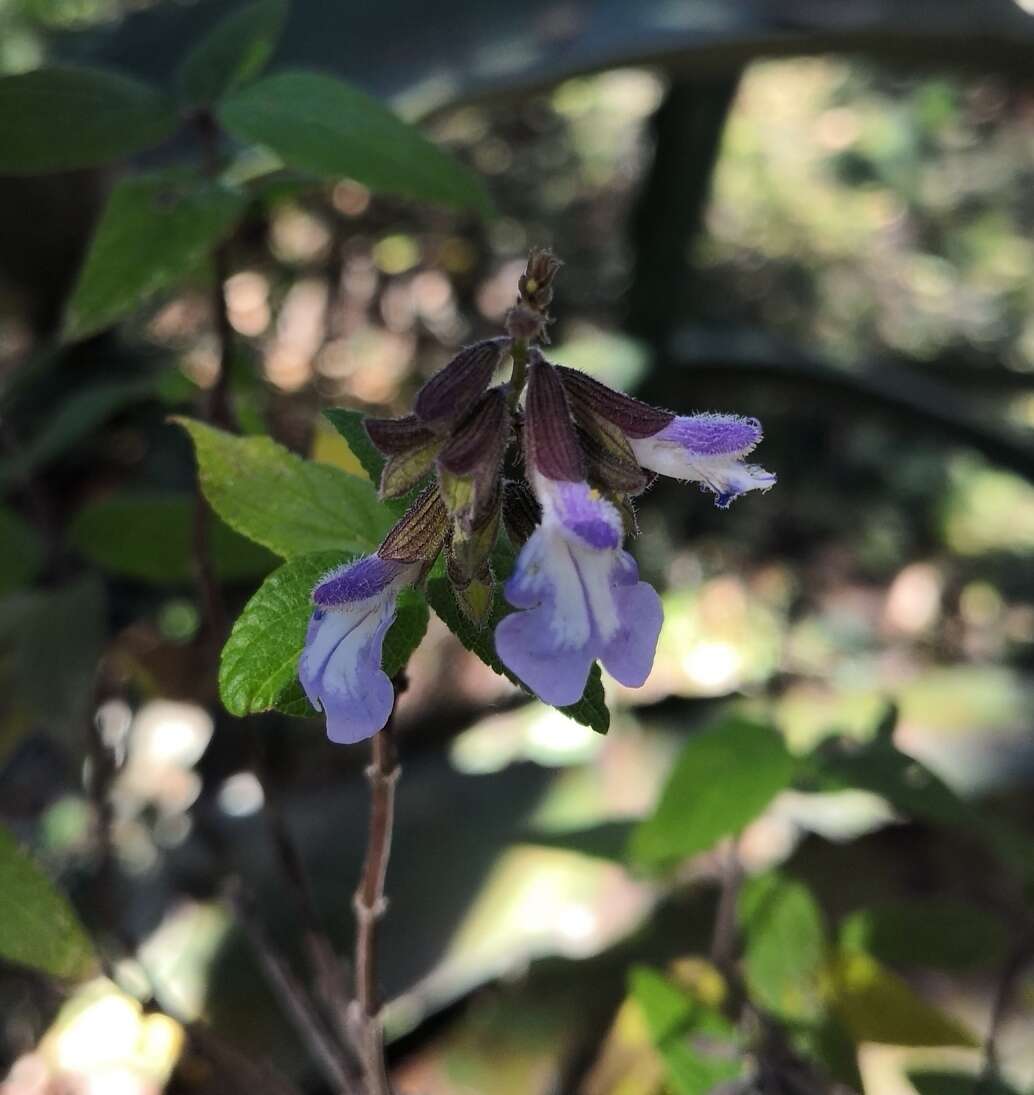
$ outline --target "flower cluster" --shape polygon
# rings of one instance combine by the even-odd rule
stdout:
[[[398,590],[421,581],[444,550],[447,573],[461,609],[480,627],[489,618],[496,593],[492,557],[502,529],[520,551],[502,590],[513,610],[499,621],[493,638],[499,658],[531,691],[548,703],[567,706],[581,698],[593,662],[597,660],[623,685],[640,687],[650,673],[662,619],[661,601],[622,545],[634,527],[632,500],[659,474],[699,482],[723,509],[744,492],[772,487],[775,476],[744,460],[763,436],[758,420],[725,414],[674,415],[611,389],[580,372],[551,363],[543,355],[553,281],[560,264],[549,252],[535,251],[519,284],[520,298],[507,317],[507,335],[468,346],[420,389],[410,416],[366,421],[371,442],[387,457],[380,485],[381,498],[399,498],[430,481],[374,554],[329,572],[313,589],[314,610],[299,667],[299,678],[312,704],[326,714],[328,734],[336,742],[354,742],[375,734],[388,721],[394,701],[392,684],[381,668],[382,641],[394,617]],[[493,385],[494,376],[508,358],[513,364],[509,381]]]

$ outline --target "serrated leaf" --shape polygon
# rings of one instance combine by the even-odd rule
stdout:
[[[630,843],[630,854],[642,865],[655,868],[668,865],[709,849],[722,838],[738,832],[762,812],[777,793],[789,785],[796,764],[779,734],[770,728],[734,715],[696,734],[687,741],[664,788],[654,813],[637,827]]]
[[[219,675],[220,696],[225,706],[233,715],[242,716],[275,708],[291,715],[315,715],[297,681],[297,667],[312,610],[311,591],[321,576],[349,559],[340,552],[321,552],[292,559],[270,575],[246,605],[222,651]],[[422,597],[413,590],[404,590],[399,594],[396,619],[384,640],[382,668],[391,677],[404,667],[426,631],[428,613]]]
[[[696,1000],[693,996],[653,969],[640,966],[632,968],[629,979],[630,994],[640,1008],[652,1042],[664,1060],[667,1076],[673,1090],[680,1095],[710,1095],[724,1082],[739,1076],[742,1068],[735,1030],[719,1013]]]
[[[246,197],[240,192],[189,173],[168,171],[130,177],[119,181],[109,198],[72,295],[66,319],[66,337],[79,339],[113,324],[160,291],[171,288],[204,267],[214,247],[231,232],[245,209]]]
[[[202,487],[213,509],[232,528],[285,558],[325,551],[368,553],[374,551],[390,525],[391,515],[378,501],[372,485],[330,466],[305,461],[268,437],[237,437],[196,421],[180,418],[175,420],[189,432],[196,450]]]
[[[828,944],[821,911],[805,885],[773,873],[753,880],[741,893],[739,910],[745,938],[743,961],[746,981],[751,997],[767,1011],[787,1021],[812,1022],[820,1019],[823,1011],[821,977],[827,958]]]
[[[872,1042],[903,1046],[975,1046],[979,1042],[961,1023],[920,998],[905,981],[869,956],[858,952],[841,952],[832,959],[827,973],[833,1008],[857,1042]]]
[[[0,956],[7,960],[38,969],[60,978],[77,979],[89,976],[96,968],[92,945],[72,907],[28,855],[20,849],[8,830],[0,825]]]
[[[35,577],[42,565],[44,548],[42,540],[32,527],[14,512],[4,507],[0,507],[0,596],[26,585]]]
[[[359,411],[343,408],[331,408],[324,411],[324,416],[345,440],[354,456],[358,459],[373,485],[379,484],[386,460],[373,444],[363,425],[364,415]]]
[[[103,570],[140,581],[162,585],[185,584],[194,581],[193,542],[196,501],[187,494],[127,492],[87,504],[76,514],[69,528],[69,540],[84,556]],[[278,565],[276,556],[236,532],[214,516],[209,527],[209,553],[216,573],[222,580],[233,581],[261,577]]]
[[[199,106],[211,105],[226,94],[256,78],[266,66],[279,40],[287,14],[287,4],[282,0],[260,0],[256,3],[246,4],[224,16],[185,56],[177,72],[177,81],[182,97],[189,105]]]
[[[29,175],[77,169],[106,164],[155,145],[171,134],[179,122],[173,104],[163,95],[147,85],[106,70],[69,66],[55,66],[0,78],[0,174]]]
[[[1002,959],[1007,945],[1007,933],[1000,920],[983,908],[946,898],[887,901],[856,911],[844,919],[839,930],[839,944],[845,951],[862,951],[885,963],[897,966],[925,966],[949,970],[966,970],[995,964]]]
[[[494,632],[499,621],[513,609],[504,603],[504,598],[497,596],[486,624],[480,629],[468,620],[456,602],[450,583],[445,578],[435,577],[427,582],[427,599],[434,611],[467,650],[473,653],[494,671],[519,687],[524,687],[518,678],[503,665],[496,654],[494,644]],[[558,708],[563,714],[601,734],[608,732],[610,719],[603,690],[602,677],[598,664],[593,664],[583,696],[578,703]]]
[[[288,72],[267,77],[230,95],[218,108],[219,118],[225,128],[238,139],[269,147],[290,167],[332,179],[351,177],[377,193],[387,193],[489,213],[491,205],[479,178],[366,93],[336,78],[312,72]]]

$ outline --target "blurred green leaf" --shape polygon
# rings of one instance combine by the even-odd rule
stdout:
[[[844,919],[840,926],[839,941],[842,949],[867,953],[881,961],[895,966],[926,966],[949,970],[963,970],[994,964],[1001,960],[1007,945],[1007,934],[999,920],[983,908],[943,898],[938,899],[889,901],[856,911]]]
[[[752,998],[773,1014],[789,1021],[817,1021],[823,1013],[822,974],[827,958],[828,944],[821,910],[807,887],[799,882],[774,873],[752,880],[742,891],[739,910],[745,936],[744,965],[746,981]]]
[[[348,559],[341,552],[321,552],[292,559],[270,575],[246,605],[222,651],[219,674],[220,696],[227,710],[238,717],[275,708],[291,715],[315,715],[297,680],[297,666],[312,609],[311,591],[321,576]],[[409,588],[400,593],[396,618],[385,638],[382,667],[392,677],[404,667],[426,631],[429,613],[421,595]]]
[[[974,1074],[958,1073],[930,1070],[908,1072],[908,1078],[914,1087],[918,1095],[1018,1095],[1017,1090],[1007,1084],[999,1078],[982,1078]]]
[[[135,403],[155,397],[158,389],[158,381],[149,379],[140,381],[123,381],[93,384],[80,390],[61,401],[42,429],[24,444],[14,455],[0,463],[0,490],[29,476],[38,468],[45,465],[88,436],[101,424],[118,412]]]
[[[104,165],[157,144],[172,133],[179,121],[170,100],[145,84],[106,70],[70,66],[45,68],[0,78],[0,174],[31,175]]]
[[[94,677],[106,628],[104,590],[95,578],[90,577],[54,590],[12,593],[0,602],[0,652],[7,679],[5,683],[5,696],[31,714],[46,730],[80,744],[85,741],[85,728],[94,692]]]
[[[488,619],[480,629],[470,622],[457,605],[450,583],[443,577],[432,577],[427,584],[427,599],[434,611],[466,648],[497,673],[523,689],[522,683],[501,662],[495,652],[494,635],[497,624],[510,610],[497,588],[492,611]],[[603,690],[600,667],[594,663],[582,698],[577,704],[556,708],[569,717],[601,734],[608,733],[610,719]]]
[[[629,851],[635,860],[648,867],[661,867],[707,850],[724,837],[738,832],[763,811],[775,795],[790,783],[796,764],[779,734],[771,728],[734,715],[690,737],[683,748],[652,816],[643,821],[633,833]]]
[[[365,416],[362,412],[344,408],[331,408],[324,411],[324,416],[345,440],[353,454],[358,460],[375,486],[380,483],[381,474],[386,460],[372,443],[363,424]]]
[[[204,267],[214,247],[231,232],[246,206],[244,193],[190,174],[177,171],[153,173],[125,178],[116,185],[96,231],[68,307],[65,332],[67,337],[79,339],[113,324],[161,290],[171,288]]]
[[[81,979],[91,974],[96,968],[92,945],[70,904],[26,853],[22,851],[6,828],[0,826],[0,954],[4,959],[35,968],[60,978]]]
[[[652,1042],[664,1060],[669,1081],[677,1095],[709,1095],[720,1084],[736,1077],[742,1072],[735,1029],[717,1012],[701,1003],[652,968],[637,966],[632,969],[629,979],[630,993],[640,1008]]]
[[[580,829],[553,831],[535,830],[528,832],[523,838],[529,843],[562,850],[573,851],[586,856],[624,863],[628,841],[634,823],[628,820],[615,819]]]
[[[350,177],[379,193],[387,193],[490,213],[491,204],[479,178],[366,93],[336,78],[311,72],[294,72],[272,75],[232,94],[217,109],[224,128],[239,139],[268,146],[290,167],[333,179]]]
[[[44,547],[41,539],[32,527],[11,510],[0,506],[0,596],[26,585],[36,576],[42,564]]]
[[[842,951],[832,959],[827,974],[833,1009],[857,1042],[872,1042],[903,1046],[975,1046],[979,1042],[962,1024],[918,996],[904,980],[866,954]]]
[[[182,62],[176,75],[182,98],[192,106],[203,106],[212,104],[229,92],[255,78],[266,66],[280,37],[287,14],[287,4],[282,0],[261,0],[255,3],[246,4],[225,16],[191,49]]]
[[[232,528],[285,558],[321,551],[368,553],[377,547],[390,525],[390,515],[379,503],[372,485],[330,466],[304,461],[268,437],[240,438],[190,419],[176,418],[194,440],[203,492],[217,514]]]
[[[185,584],[194,580],[193,543],[196,501],[191,495],[131,493],[127,492],[89,503],[76,514],[69,528],[69,539],[73,546],[101,569],[141,581],[163,585]],[[223,580],[234,581],[264,576],[278,564],[275,555],[237,533],[216,518],[210,518],[209,553],[217,575]]]

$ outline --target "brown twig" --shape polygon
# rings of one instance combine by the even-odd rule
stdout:
[[[738,839],[734,837],[728,841],[722,866],[721,885],[710,950],[711,961],[727,977],[735,957],[737,938],[737,926],[736,915],[738,898],[743,879],[743,871],[739,853]]]
[[[394,707],[386,726],[374,736],[372,743],[372,760],[366,771],[371,790],[370,819],[366,856],[360,883],[354,898],[356,922],[355,971],[356,984],[355,1019],[355,1042],[363,1069],[367,1095],[392,1095],[386,1068],[376,964],[378,923],[386,911],[385,880],[390,855],[394,816],[395,788],[400,772],[393,733]],[[396,702],[405,686],[405,678],[400,674],[395,681]]]
[[[1000,1063],[997,1044],[1006,1016],[1011,1006],[1024,971],[1034,957],[1034,947],[1030,938],[1024,938],[1010,951],[1004,963],[994,996],[988,1029],[983,1045],[983,1066],[974,1088],[974,1095],[988,1095],[994,1088],[1000,1074]]]
[[[240,923],[252,946],[270,986],[322,1074],[337,1095],[358,1095],[359,1089],[351,1072],[351,1063],[326,1029],[304,986],[297,979],[287,963],[271,944],[260,922],[253,912],[250,902],[236,889],[229,895]]]

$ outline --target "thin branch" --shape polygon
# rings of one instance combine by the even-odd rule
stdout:
[[[727,977],[733,965],[737,943],[737,903],[743,879],[743,871],[739,853],[738,839],[734,837],[728,841],[722,866],[721,886],[715,919],[710,951],[711,961]]]
[[[372,761],[366,771],[371,791],[368,843],[362,876],[354,898],[356,922],[355,971],[356,982],[355,1029],[356,1048],[363,1066],[367,1095],[392,1095],[386,1068],[383,1029],[377,979],[377,924],[386,911],[385,880],[390,855],[394,818],[395,789],[400,773],[393,733],[394,707],[386,726],[374,736],[372,743]],[[395,681],[396,702],[405,686],[404,676],[400,674]]]
[[[285,961],[274,948],[246,898],[239,891],[231,893],[231,900],[239,921],[249,939],[270,986],[323,1075],[336,1095],[358,1095],[359,1090],[351,1073],[347,1059],[324,1027],[322,1019],[312,1003],[306,990]]]
[[[1024,938],[1012,949],[1005,960],[993,1000],[988,1030],[983,1046],[983,1066],[974,1088],[974,1095],[991,1095],[1000,1074],[1000,1064],[997,1043],[1008,1012],[1011,1007],[1024,971],[1034,956],[1034,946],[1029,938]]]

